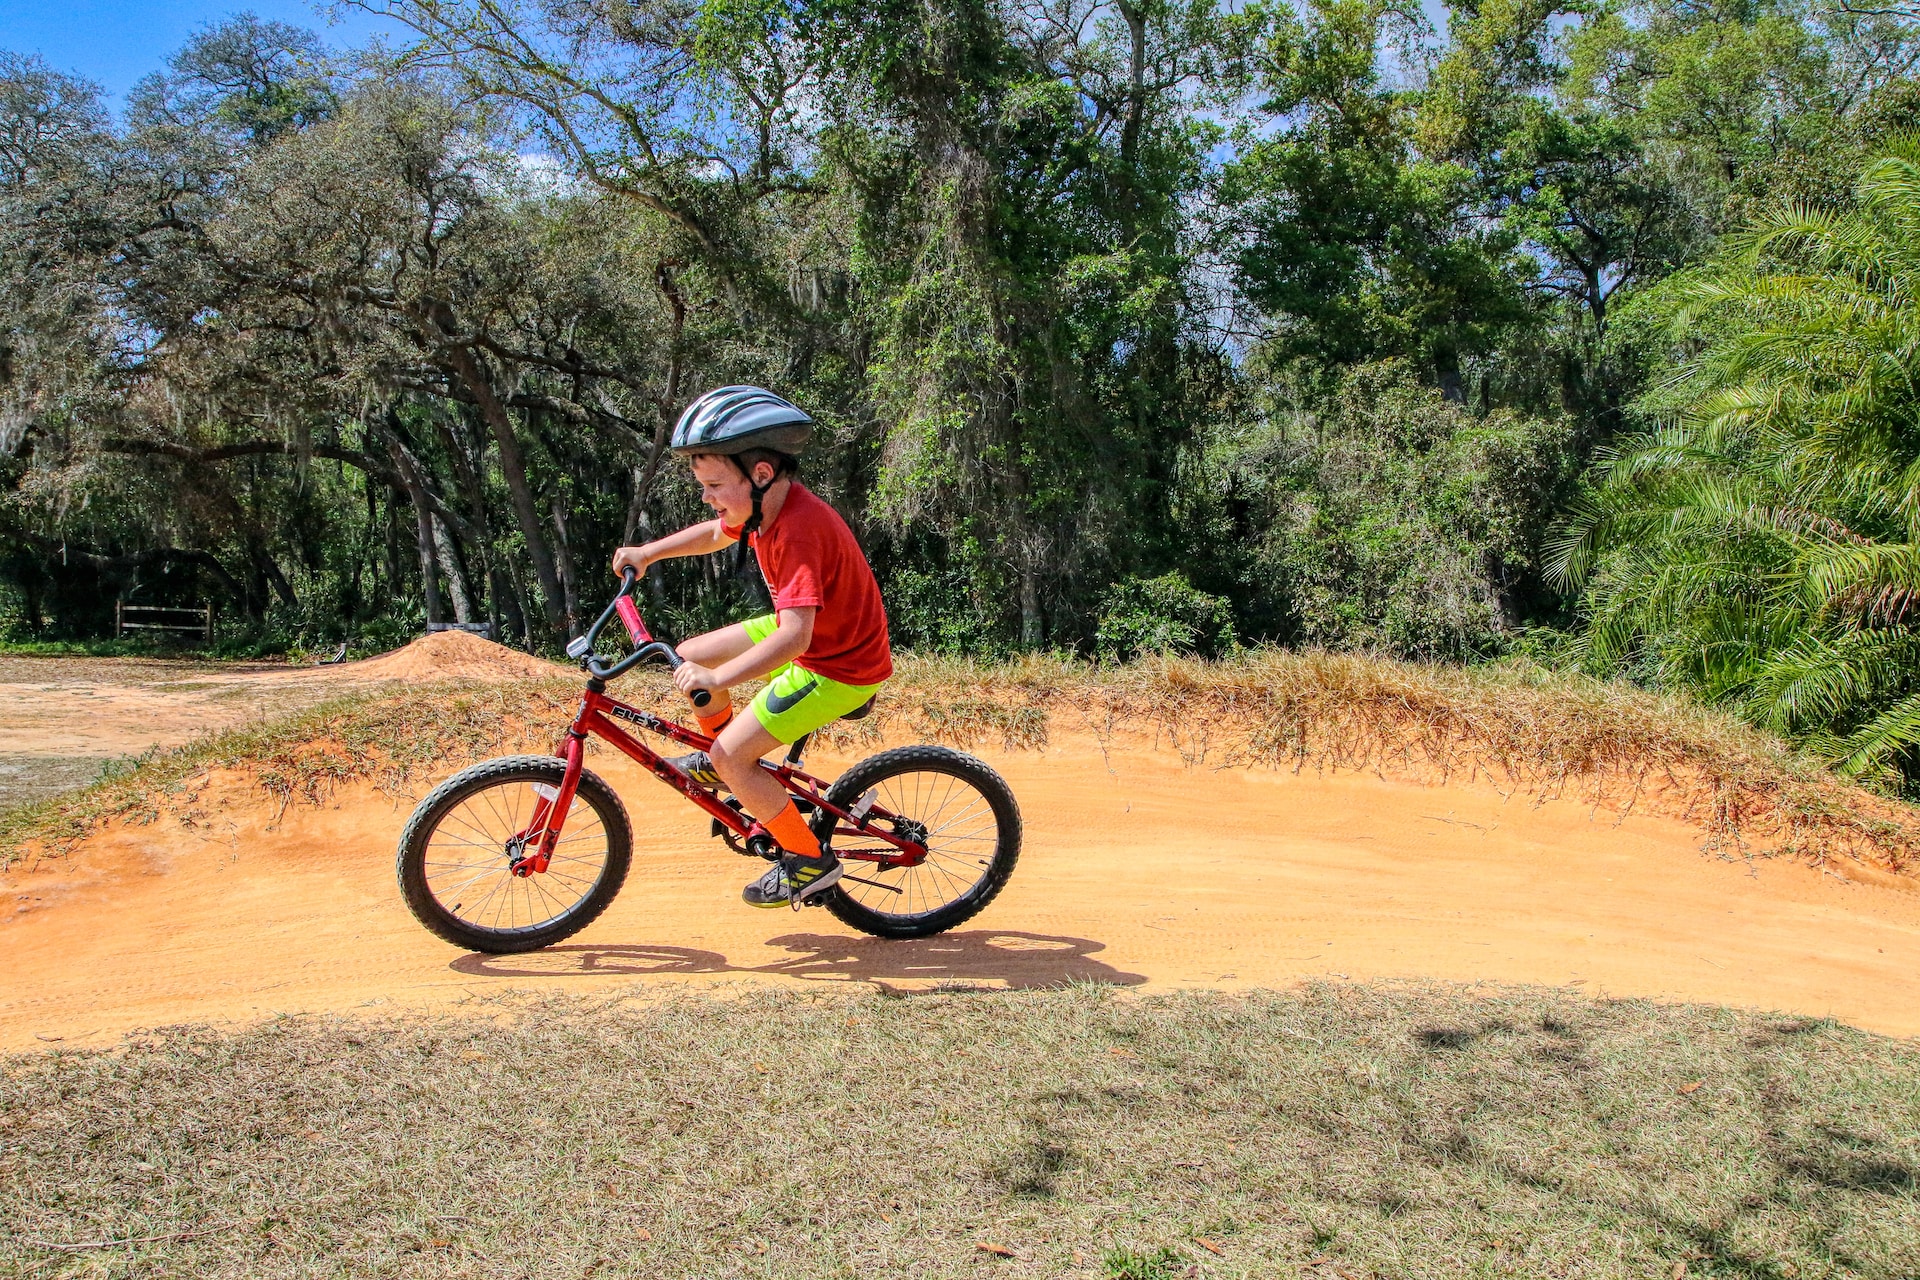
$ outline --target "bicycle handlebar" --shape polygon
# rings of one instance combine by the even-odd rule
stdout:
[[[622,570],[622,584],[611,601],[585,634],[568,645],[569,656],[583,659],[582,665],[589,674],[601,680],[612,680],[652,657],[662,658],[671,669],[678,669],[684,661],[672,646],[654,639],[649,635],[629,594],[637,581],[637,572],[630,567]],[[614,664],[603,664],[592,652],[600,634],[616,613],[620,615],[634,641],[641,646]],[[707,690],[697,689],[689,696],[695,707],[703,707],[709,704],[712,695]]]

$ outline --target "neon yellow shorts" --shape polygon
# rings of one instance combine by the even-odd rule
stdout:
[[[857,686],[841,683],[790,663],[774,671],[749,706],[759,723],[780,742],[786,745],[861,706],[873,697],[881,685]],[[747,620],[742,624],[756,645],[777,631],[777,616],[769,614]]]

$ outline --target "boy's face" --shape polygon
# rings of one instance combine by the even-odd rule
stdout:
[[[715,455],[703,455],[690,458],[690,467],[702,490],[701,499],[729,525],[737,527],[751,517],[752,487],[743,471],[731,458]],[[764,461],[755,466],[763,482],[772,478],[772,467]]]

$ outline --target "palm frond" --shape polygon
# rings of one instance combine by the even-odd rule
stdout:
[[[1595,671],[1628,666],[1741,707],[1749,717],[1819,746],[1838,766],[1866,778],[1898,769],[1920,774],[1920,445],[1920,135],[1898,140],[1859,176],[1857,206],[1848,210],[1785,206],[1759,218],[1712,262],[1669,279],[1652,301],[1682,356],[1640,405],[1658,425],[1619,442],[1551,535],[1546,560],[1550,582],[1580,593],[1585,621],[1578,654]]]

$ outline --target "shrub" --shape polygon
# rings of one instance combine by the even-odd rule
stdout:
[[[1236,640],[1231,610],[1225,599],[1195,589],[1179,571],[1155,578],[1130,577],[1108,589],[1103,599],[1095,646],[1102,658],[1121,662],[1145,653],[1219,655],[1235,647]]]
[[[1391,362],[1351,370],[1331,394],[1278,406],[1265,421],[1214,441],[1193,479],[1207,517],[1193,520],[1235,565],[1235,595],[1260,638],[1374,650],[1411,658],[1466,658],[1499,653],[1515,633],[1516,596],[1534,582],[1546,523],[1571,464],[1570,429],[1564,422],[1498,410],[1479,415],[1418,382],[1403,364]]]

